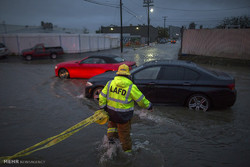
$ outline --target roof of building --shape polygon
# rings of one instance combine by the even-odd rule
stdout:
[[[49,29],[45,29],[40,26],[32,26],[14,25],[4,24],[0,24],[0,34],[8,34],[25,33],[59,33],[76,34],[83,34],[83,30],[79,29],[65,28],[54,26],[53,28]]]

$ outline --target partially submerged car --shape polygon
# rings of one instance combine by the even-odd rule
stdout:
[[[235,79],[231,76],[223,72],[213,71],[201,67],[191,62],[175,60],[162,60],[158,61],[152,61],[144,64],[132,70],[131,71],[131,77],[133,82],[153,104],[176,105],[181,105],[188,106],[190,109],[206,111],[212,107],[230,107],[235,103],[236,99]],[[117,72],[108,72],[89,79],[86,84],[85,95],[88,98],[93,98],[98,100],[99,94],[108,81],[113,79]]]
[[[118,56],[114,55],[94,55],[85,58],[81,60],[77,60],[60,63],[55,66],[55,75],[59,77],[60,78],[90,78],[96,75],[109,71],[116,71],[121,64],[125,64],[129,66],[130,69],[136,67],[136,63],[132,61],[126,61],[122,58]]]

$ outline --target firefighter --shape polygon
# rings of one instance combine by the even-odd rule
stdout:
[[[137,87],[130,79],[130,75],[129,68],[126,64],[121,64],[118,69],[117,76],[115,76],[113,80],[107,82],[106,86],[103,89],[99,96],[99,107],[106,110],[108,112],[109,118],[107,134],[110,143],[114,143],[115,139],[119,139],[122,146],[122,149],[126,152],[132,152],[132,144],[130,135],[131,125],[131,120],[133,116],[134,108],[134,101],[136,101],[139,106],[148,110],[152,111],[152,103],[146,99],[142,93]]]

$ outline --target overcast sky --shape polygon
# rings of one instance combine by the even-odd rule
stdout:
[[[0,0],[0,23],[12,24],[19,25],[40,25],[41,21],[50,22],[60,27],[73,28],[77,28],[81,29],[86,28],[91,32],[94,32],[102,26],[116,25],[120,26],[120,10],[119,6],[120,0]],[[188,27],[189,23],[194,21],[198,26],[202,24],[204,28],[211,28],[218,24],[224,17],[240,16],[245,15],[250,16],[250,0],[154,0],[153,4],[154,12],[150,14],[151,25],[164,27],[164,21],[163,17],[166,16],[166,26],[172,25],[177,26],[184,26]],[[125,26],[130,25],[147,24],[147,11],[145,7],[143,7],[143,0],[123,0],[123,25]],[[98,3],[91,3],[87,1],[96,2]]]

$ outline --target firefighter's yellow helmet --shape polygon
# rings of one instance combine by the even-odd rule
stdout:
[[[121,75],[130,75],[129,67],[125,64],[123,64],[119,66],[118,71],[116,74]]]

